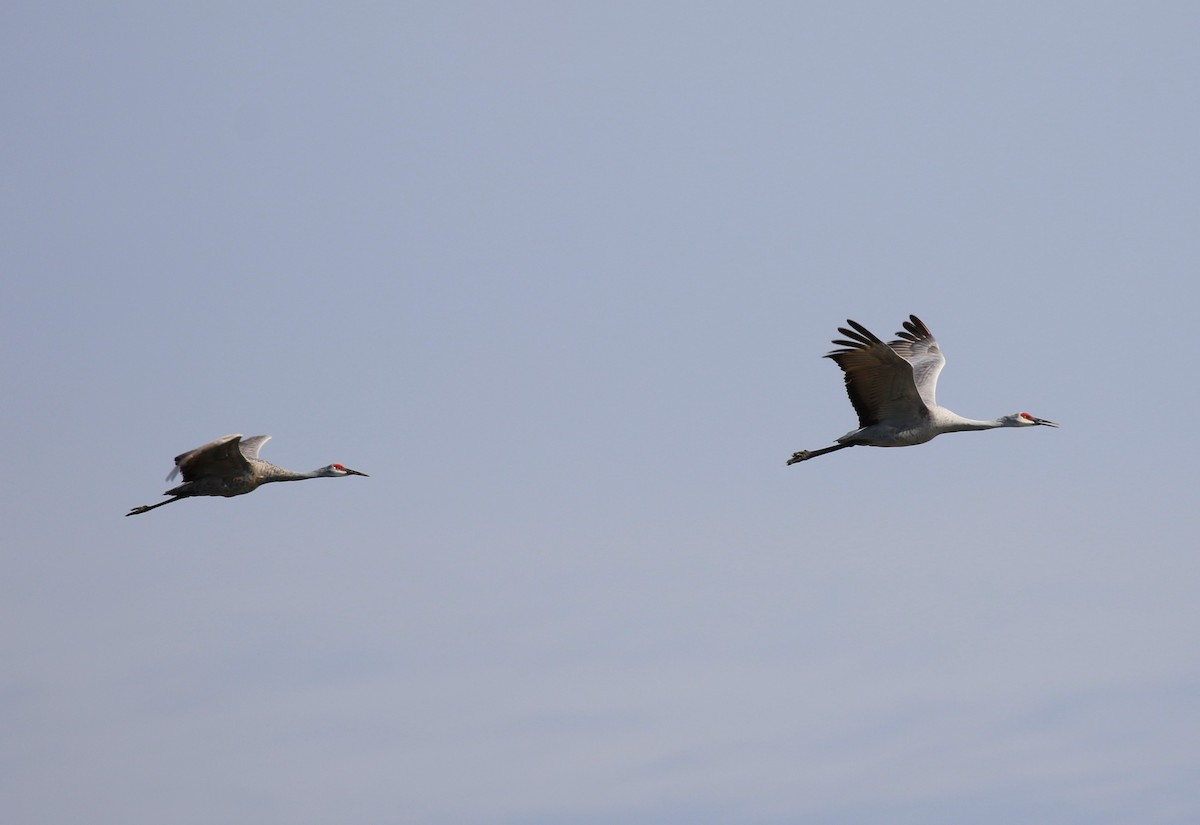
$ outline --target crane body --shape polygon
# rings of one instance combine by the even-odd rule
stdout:
[[[168,482],[182,473],[183,483],[165,492],[171,498],[153,505],[134,507],[126,516],[140,514],[187,497],[206,496],[230,497],[249,493],[266,483],[326,477],[368,476],[335,463],[310,472],[294,472],[276,466],[258,457],[258,453],[271,436],[261,435],[243,439],[240,434],[230,434],[175,457],[175,467],[167,477]]]
[[[936,340],[922,321],[911,314],[897,340],[885,343],[863,326],[848,319],[849,328],[837,328],[846,338],[832,341],[841,348],[827,354],[844,372],[847,392],[859,418],[859,427],[838,438],[833,446],[813,451],[803,450],[794,453],[788,461],[789,465],[853,446],[901,447],[925,443],[944,433],[1042,425],[1056,427],[1056,423],[1021,412],[988,420],[968,419],[936,403],[936,383],[946,361]]]

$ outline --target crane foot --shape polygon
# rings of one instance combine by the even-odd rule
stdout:
[[[787,462],[788,467],[792,464],[806,460],[812,457],[813,453],[811,451],[801,450],[802,451],[795,452]]]

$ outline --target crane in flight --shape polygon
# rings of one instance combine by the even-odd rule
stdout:
[[[183,483],[165,492],[171,498],[153,505],[134,507],[126,516],[144,513],[187,497],[202,496],[220,496],[229,497],[250,493],[264,483],[327,477],[364,476],[368,475],[336,463],[311,472],[294,472],[275,466],[257,457],[261,449],[271,435],[259,435],[244,439],[241,434],[230,434],[175,457],[175,467],[167,477],[168,482],[182,472]]]
[[[963,417],[937,404],[935,394],[937,379],[946,361],[936,340],[922,321],[911,314],[896,339],[886,344],[862,325],[852,320],[847,321],[851,329],[839,327],[838,331],[850,340],[835,339],[832,343],[841,347],[827,354],[844,372],[847,392],[859,419],[859,427],[839,438],[834,446],[812,451],[802,450],[794,453],[788,461],[789,465],[852,446],[902,447],[925,443],[943,433],[1041,425],[1057,427],[1056,423],[1021,412],[990,420],[976,420]]]

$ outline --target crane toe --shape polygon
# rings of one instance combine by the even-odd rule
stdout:
[[[798,462],[806,460],[812,457],[812,451],[802,450],[794,453],[787,462],[788,466]]]

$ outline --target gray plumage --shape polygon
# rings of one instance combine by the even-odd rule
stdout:
[[[1058,427],[1056,423],[1021,412],[990,420],[977,420],[965,418],[936,403],[936,384],[946,361],[936,340],[922,321],[910,314],[898,339],[885,343],[859,323],[848,319],[849,328],[837,328],[846,338],[832,341],[840,348],[827,354],[845,373],[846,390],[859,419],[859,428],[837,439],[837,445],[813,451],[803,450],[794,453],[787,463],[791,464],[856,445],[887,447],[909,446],[928,442],[942,433],[1040,425]]]
[[[325,477],[364,476],[368,474],[347,468],[340,464],[332,464],[310,472],[294,472],[276,466],[259,458],[259,451],[272,436],[260,435],[244,439],[240,434],[230,434],[175,457],[175,466],[167,478],[168,482],[182,473],[183,483],[163,493],[173,497],[154,505],[135,507],[126,516],[140,514],[184,498],[198,496],[217,496],[230,497],[248,493],[265,483]]]

